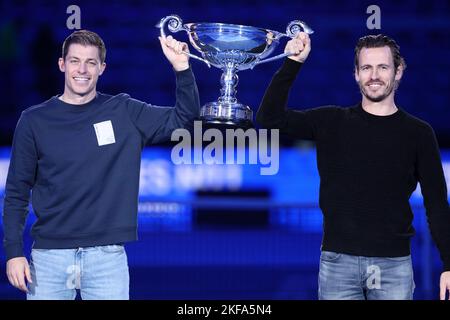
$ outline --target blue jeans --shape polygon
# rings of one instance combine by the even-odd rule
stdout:
[[[119,300],[129,300],[129,274],[127,256],[123,245],[108,245],[73,249],[33,249],[31,253],[30,268],[33,282],[28,284],[29,293],[27,295],[28,300],[72,300],[76,298],[78,288],[83,300],[102,300],[106,299]]]
[[[319,282],[319,300],[412,300],[415,286],[413,278],[413,274],[411,256],[397,257],[372,257],[356,256],[326,251],[322,251],[320,259]]]

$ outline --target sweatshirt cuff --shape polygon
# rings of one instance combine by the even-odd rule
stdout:
[[[6,260],[7,261],[13,258],[19,257],[23,257],[25,256],[23,252],[23,245],[21,244],[13,244],[15,245],[10,245],[6,247],[5,246]]]
[[[443,262],[443,272],[448,271],[450,271],[450,258],[445,258]]]
[[[189,68],[185,70],[181,71],[175,71],[177,85],[190,85],[194,83],[195,81],[194,74],[193,74],[191,66],[189,66]]]
[[[293,59],[286,58],[283,63],[280,69],[280,73],[281,72],[292,75],[296,75],[299,71],[303,65],[303,63],[292,60]]]

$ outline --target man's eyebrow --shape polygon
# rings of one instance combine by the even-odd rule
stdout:
[[[376,65],[377,67],[382,66],[388,66],[390,65],[385,63],[381,63]],[[364,67],[369,66],[367,67],[372,67],[372,65],[370,64],[363,64],[359,67]]]
[[[80,60],[80,58],[73,56],[67,56],[67,59],[71,59]],[[98,62],[98,60],[94,58],[89,58],[85,60],[87,61],[91,61]]]

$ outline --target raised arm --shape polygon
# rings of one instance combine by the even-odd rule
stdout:
[[[298,139],[315,140],[318,138],[319,127],[326,127],[326,123],[335,113],[337,107],[322,107],[304,110],[291,110],[287,108],[289,93],[298,73],[308,56],[311,49],[311,42],[309,36],[305,33],[300,33],[297,37],[289,41],[284,51],[294,53],[286,59],[280,69],[276,72],[265,93],[256,116],[256,120],[258,124],[265,128],[272,129],[279,129],[281,133]]]
[[[166,38],[159,38],[163,52],[171,64],[175,72],[176,78],[176,102],[174,107],[163,107],[151,105],[134,99],[129,99],[127,107],[132,121],[143,136],[145,143],[157,143],[169,140],[173,130],[190,126],[193,120],[199,116],[200,108],[200,102],[198,90],[194,76],[188,62],[188,56],[182,53],[181,50],[188,51],[187,44],[177,41],[170,36]]]

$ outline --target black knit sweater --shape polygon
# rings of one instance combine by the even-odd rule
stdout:
[[[287,110],[286,106],[290,89],[302,64],[287,58],[283,65],[273,78],[265,94],[257,115],[257,122],[265,128],[279,128],[280,132],[299,139],[314,140],[316,144],[318,168],[321,180],[320,187],[320,204],[324,217],[324,232],[322,250],[365,256],[392,257],[410,255],[410,238],[415,234],[412,224],[413,214],[408,201],[418,182],[420,183],[431,233],[440,251],[445,271],[450,270],[450,210],[447,198],[446,185],[439,150],[433,129],[425,122],[410,115],[400,108],[394,114],[386,116],[376,116],[365,111],[360,104],[346,108],[334,106],[327,106],[304,110]]]

